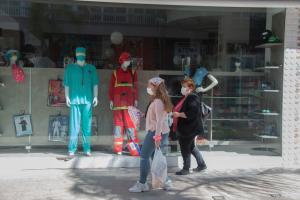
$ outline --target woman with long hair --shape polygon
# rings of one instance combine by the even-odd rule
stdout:
[[[154,77],[148,81],[147,92],[150,97],[150,102],[146,112],[146,128],[147,134],[144,141],[141,152],[140,159],[140,178],[138,182],[128,190],[131,192],[144,192],[149,191],[149,187],[147,183],[147,177],[149,173],[150,169],[150,159],[154,152],[155,148],[159,148],[160,146],[165,147],[168,141],[169,126],[168,124],[167,117],[168,113],[172,111],[172,104],[167,92],[164,80],[158,77]],[[167,190],[171,187],[171,182],[167,180],[163,188]]]

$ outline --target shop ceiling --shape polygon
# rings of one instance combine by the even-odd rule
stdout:
[[[246,8],[244,7],[253,8],[286,8],[290,7],[294,8],[296,7],[300,7],[300,0],[51,0],[51,3],[78,3],[82,2],[87,3],[113,3],[132,4],[149,5],[153,5],[176,6],[194,6],[215,7],[241,7]],[[49,0],[31,0],[37,2],[45,2],[49,3]]]

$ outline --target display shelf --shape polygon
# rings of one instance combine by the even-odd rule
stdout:
[[[205,98],[212,99],[210,98],[215,99],[247,99],[252,97],[254,96],[239,96],[241,97],[237,96],[204,96],[201,98]]]
[[[268,135],[260,134],[255,134],[256,137],[263,139],[279,139],[279,137],[277,136]]]
[[[281,91],[279,90],[259,90],[257,91],[268,93],[279,93]]]
[[[208,119],[206,120],[219,121],[232,121],[237,122],[244,121],[248,122],[249,121],[260,121],[263,119],[258,119],[244,118],[214,118],[212,119]]]
[[[242,97],[234,96],[204,96],[201,98],[208,99],[246,99],[254,97],[253,95],[249,96],[240,96]],[[182,96],[176,95],[171,95],[168,97],[173,98],[182,98]]]
[[[212,71],[211,74],[218,77],[251,77],[264,76],[264,73],[262,72],[247,72],[243,71],[237,72],[222,72]]]
[[[283,45],[283,43],[265,43],[263,44],[258,45],[254,48],[267,48],[278,47]]]
[[[258,112],[254,112],[255,114],[267,116],[279,116],[280,114],[275,112],[265,113],[267,112],[262,112],[256,111]]]
[[[263,67],[259,67],[254,69],[256,71],[272,70],[273,69],[280,69],[280,66],[267,66]]]

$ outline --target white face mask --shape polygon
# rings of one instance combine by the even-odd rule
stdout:
[[[181,94],[185,96],[187,93],[188,95],[188,89],[184,87],[182,87],[181,90]]]
[[[126,71],[128,67],[131,63],[130,61],[126,61],[121,65],[123,66],[121,66],[124,71]]]
[[[17,55],[16,57],[15,55],[11,57],[11,62],[14,63],[17,61]]]
[[[148,87],[147,89],[147,93],[152,96],[153,94],[154,96],[154,93],[151,88]]]
[[[82,66],[86,63],[85,62],[84,60],[81,61],[77,60],[77,64],[81,66]]]

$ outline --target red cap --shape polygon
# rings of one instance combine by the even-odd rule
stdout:
[[[127,52],[123,52],[120,56],[119,58],[119,62],[121,65],[126,61],[130,60],[130,56],[131,57],[129,53]]]

